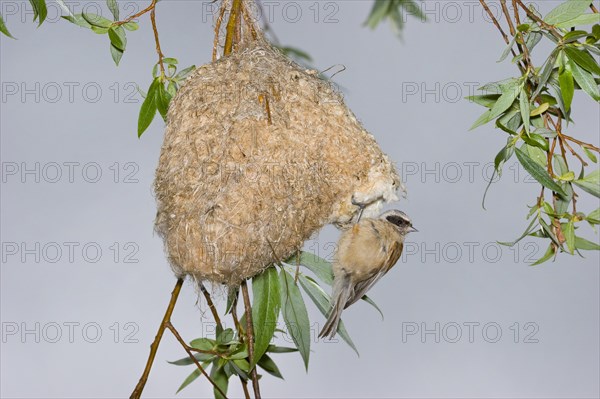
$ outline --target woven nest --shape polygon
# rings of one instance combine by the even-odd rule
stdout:
[[[304,70],[286,58],[263,40],[258,40],[231,55],[197,69],[172,101],[169,111],[166,132],[156,173],[155,188],[158,206],[156,229],[164,240],[170,263],[177,276],[190,275],[198,279],[234,286],[259,273],[274,262],[291,256],[315,232],[330,222],[344,229],[356,218],[358,207],[352,204],[351,199],[370,203],[364,215],[377,213],[382,202],[396,200],[395,194],[401,183],[393,165],[379,148],[374,138],[360,124],[331,84],[319,78],[315,72]]]

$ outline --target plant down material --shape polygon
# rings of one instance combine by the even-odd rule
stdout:
[[[319,78],[315,72],[304,70],[286,58],[263,39],[255,37],[228,56],[197,69],[189,78],[172,101],[168,112],[166,133],[156,174],[155,189],[158,206],[156,230],[164,240],[170,263],[177,276],[189,274],[198,279],[234,286],[259,273],[274,262],[288,257],[301,248],[306,239],[330,222],[343,229],[356,217],[358,207],[352,204],[352,199],[370,203],[364,215],[376,214],[384,201],[396,200],[396,190],[403,187],[394,166],[382,152],[375,140],[360,124],[331,84]]]

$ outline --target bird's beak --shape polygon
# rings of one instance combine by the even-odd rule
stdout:
[[[419,230],[412,226],[411,225],[409,232],[418,232]]]

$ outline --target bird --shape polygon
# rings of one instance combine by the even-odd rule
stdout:
[[[377,218],[366,218],[360,219],[361,211],[355,225],[341,234],[332,267],[334,276],[331,309],[327,320],[318,337],[326,337],[333,338],[337,331],[342,311],[360,299],[396,264],[402,253],[404,241],[407,233],[419,231],[412,226],[411,219],[403,212],[395,209],[384,212]]]

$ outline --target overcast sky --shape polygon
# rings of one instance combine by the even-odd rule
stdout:
[[[267,376],[260,381],[264,397],[599,397],[599,254],[586,252],[584,258],[560,255],[557,260],[533,268],[527,265],[545,253],[546,242],[528,238],[512,249],[495,243],[516,238],[526,226],[525,216],[540,188],[513,159],[506,164],[503,178],[490,189],[486,212],[480,205],[494,157],[505,141],[505,134],[489,125],[470,133],[468,129],[483,109],[462,99],[482,84],[517,75],[511,62],[497,63],[504,46],[501,38],[476,1],[426,1],[427,24],[410,17],[401,41],[386,24],[373,32],[363,26],[372,1],[272,2],[269,17],[280,41],[310,53],[318,70],[346,68],[333,79],[343,87],[346,102],[400,169],[409,197],[396,205],[410,215],[419,232],[411,236],[399,265],[369,293],[385,313],[385,321],[369,306],[360,302],[344,312],[345,323],[360,352],[360,358],[342,342],[314,342],[308,374],[298,354],[275,355],[286,381]],[[135,87],[148,88],[156,56],[148,16],[142,17],[140,31],[128,33],[128,49],[117,69],[108,51],[108,39],[57,19],[58,7],[52,3],[46,24],[36,29],[28,2],[1,1],[1,12],[15,40],[0,36],[2,208],[1,324],[1,396],[8,398],[108,398],[129,396],[140,375],[175,280],[165,258],[161,240],[152,233],[155,210],[152,183],[165,125],[157,119],[140,140],[135,133],[141,97]],[[164,53],[185,66],[210,62],[213,33],[209,2],[164,0],[158,4],[157,19]],[[161,345],[145,394],[150,398],[170,398],[192,369],[166,363],[186,355],[168,333]],[[194,288],[186,283],[172,321],[187,341],[211,332],[213,327],[204,305],[197,306]],[[599,106],[576,92],[571,135],[598,144]],[[305,245],[307,249],[329,259],[339,232],[329,226]],[[212,393],[208,382],[199,379],[176,397],[209,397]],[[102,2],[66,2],[77,12],[107,12]],[[577,205],[588,212],[598,207],[598,201],[584,194]],[[315,334],[324,319],[314,307],[308,306]],[[133,13],[146,4],[122,1],[122,15]],[[241,396],[238,382],[232,379],[231,397]],[[537,3],[545,11],[559,3],[546,1]],[[589,228],[584,235],[599,241]]]

